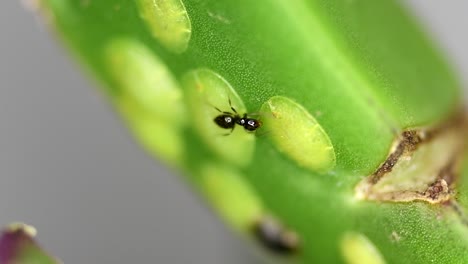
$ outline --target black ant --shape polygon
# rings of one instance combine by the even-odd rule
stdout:
[[[214,108],[218,111],[223,114],[217,116],[213,121],[220,127],[226,129],[231,129],[231,134],[234,129],[236,124],[242,126],[246,131],[252,132],[259,128],[262,124],[260,120],[248,117],[246,112],[243,116],[239,115],[235,108],[231,105],[231,101],[229,97],[229,104],[233,112],[228,112],[222,111],[216,107]]]

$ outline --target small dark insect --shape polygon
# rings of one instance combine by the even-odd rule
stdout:
[[[231,134],[234,129],[236,124],[242,126],[246,131],[252,132],[259,128],[262,124],[260,120],[248,117],[248,114],[246,113],[242,116],[238,114],[238,113],[234,107],[232,107],[230,97],[229,99],[229,104],[233,112],[229,112],[223,111],[215,107],[215,109],[221,113],[221,114],[216,117],[214,121],[219,127],[227,129],[231,129]]]
[[[270,216],[264,216],[260,219],[254,224],[253,229],[253,233],[262,244],[269,249],[276,253],[285,255],[289,255],[297,251],[300,243],[299,238],[296,233],[292,231],[287,229],[283,226],[276,220]]]

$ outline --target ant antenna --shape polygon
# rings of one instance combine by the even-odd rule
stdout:
[[[230,112],[222,111],[220,109],[213,105],[209,103],[206,104],[208,104],[214,108],[216,110],[221,113],[230,115],[231,113]]]

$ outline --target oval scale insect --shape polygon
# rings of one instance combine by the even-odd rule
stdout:
[[[260,120],[253,118],[248,117],[248,115],[246,112],[243,116],[239,115],[235,108],[231,105],[231,101],[229,97],[229,104],[233,112],[222,111],[216,107],[214,108],[218,111],[223,114],[218,115],[213,121],[220,127],[226,129],[231,129],[231,134],[234,129],[236,124],[242,126],[246,131],[252,132],[259,128],[262,124]]]

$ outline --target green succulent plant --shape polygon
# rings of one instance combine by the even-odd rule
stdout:
[[[411,16],[396,1],[288,0],[138,0],[132,1],[110,0],[40,0],[38,6],[46,21],[59,35],[76,57],[97,80],[136,137],[149,152],[181,172],[232,227],[244,236],[252,237],[276,254],[300,263],[468,263],[468,187],[465,149],[467,125],[459,84],[444,60]]]

